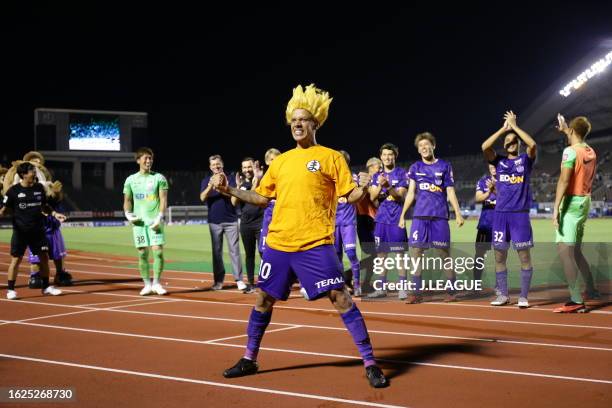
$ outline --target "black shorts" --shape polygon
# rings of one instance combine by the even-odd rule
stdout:
[[[14,257],[22,257],[24,254],[28,246],[33,254],[38,256],[42,252],[48,252],[49,248],[48,242],[44,231],[41,227],[40,231],[39,229],[25,232],[14,228],[11,240],[11,249],[10,254]]]
[[[492,241],[492,229],[478,229],[477,231],[476,242],[476,249],[482,249],[487,250],[491,249]]]

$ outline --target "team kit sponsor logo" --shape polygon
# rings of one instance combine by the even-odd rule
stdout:
[[[437,185],[436,186],[438,180],[436,180],[436,184],[426,183],[428,182],[419,183],[419,189],[423,191],[438,192],[443,192],[442,188]],[[443,183],[442,182],[441,179],[439,184]]]
[[[344,283],[344,279],[342,277],[338,277],[336,278],[330,279],[326,279],[319,281],[316,282],[315,285],[318,289],[324,288],[333,285],[337,284]]]
[[[505,174],[501,174],[499,177],[500,182],[503,182],[511,184],[520,184],[524,182],[524,176],[518,176],[513,174],[511,175]]]

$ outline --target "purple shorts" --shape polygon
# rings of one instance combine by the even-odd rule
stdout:
[[[389,224],[376,223],[375,228],[374,235],[376,247],[376,251],[379,253],[400,252],[405,252],[408,248],[408,241],[405,228],[401,228],[397,225]]]
[[[356,250],[357,236],[357,232],[356,225],[352,224],[353,225],[336,225],[335,232],[335,240],[334,244],[336,251],[338,254],[342,253],[342,250],[346,251],[352,249]]]
[[[507,250],[511,241],[515,250],[527,249],[533,247],[533,235],[528,212],[498,212],[496,211],[494,215],[492,232],[493,236],[493,247],[496,249]]]
[[[345,284],[342,274],[342,267],[332,244],[318,246],[305,251],[295,252],[284,252],[267,247],[263,254],[260,266],[258,282],[258,287],[263,291],[278,300],[287,300],[293,283],[297,277],[308,296],[309,300],[317,299],[333,289],[341,290]]]
[[[61,230],[57,229],[47,233],[46,236],[49,245],[49,249],[48,253],[51,260],[60,260],[64,258],[67,254],[63,237],[61,233]],[[36,264],[41,263],[37,255],[33,255],[28,247],[28,259],[31,264]]]
[[[431,217],[432,218],[413,218],[409,236],[409,244],[411,247],[422,248],[450,248],[450,227],[447,219]]]

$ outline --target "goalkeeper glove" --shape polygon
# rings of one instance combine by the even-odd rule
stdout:
[[[125,216],[129,223],[133,224],[137,222],[140,221],[140,218],[134,214],[135,213],[129,211],[125,211]]]
[[[150,226],[153,229],[157,229],[163,222],[163,214],[161,213],[160,212],[156,218],[155,218],[153,222]]]

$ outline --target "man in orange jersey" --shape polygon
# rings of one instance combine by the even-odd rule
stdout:
[[[590,210],[592,184],[596,171],[596,163],[597,159],[595,151],[588,145],[584,141],[592,126],[586,117],[580,116],[572,119],[568,125],[563,116],[558,114],[558,130],[566,135],[568,146],[564,151],[562,159],[560,176],[557,185],[553,216],[553,222],[555,226],[559,254],[568,283],[571,301],[553,311],[559,313],[573,313],[586,311],[583,297],[580,291],[577,276],[579,270],[584,278],[587,290],[587,296],[597,297],[589,265],[582,252],[581,247],[584,231],[584,227]]]
[[[271,199],[276,199],[274,210],[260,267],[256,304],[251,313],[247,330],[248,339],[245,354],[234,366],[224,371],[223,376],[231,378],[254,374],[258,372],[257,356],[263,335],[270,321],[275,301],[287,299],[293,282],[298,278],[310,301],[326,295],[340,314],[362,357],[367,377],[371,386],[377,388],[386,387],[389,383],[376,363],[367,329],[361,313],[348,292],[342,274],[342,269],[333,244],[337,198],[345,197],[348,203],[354,203],[362,199],[366,193],[371,177],[366,173],[360,173],[358,185],[353,181],[347,162],[339,152],[317,144],[315,134],[326,120],[331,99],[328,94],[310,85],[305,90],[300,86],[296,87],[286,109],[286,119],[297,147],[277,156],[255,190],[240,190],[230,186],[224,173],[215,174],[212,181],[214,188],[248,202],[265,207]]]

